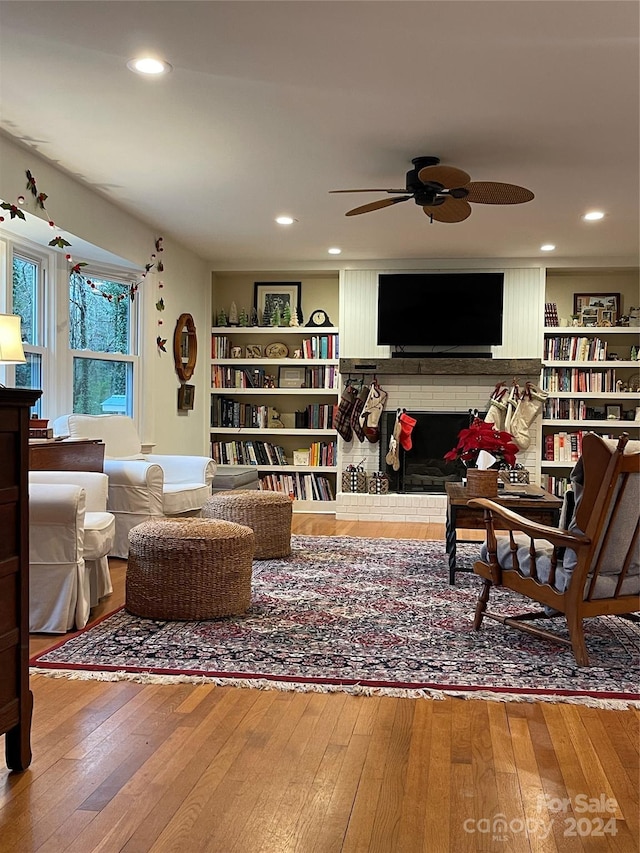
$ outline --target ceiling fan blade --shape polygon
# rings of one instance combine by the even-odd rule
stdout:
[[[468,190],[466,200],[470,202],[489,204],[517,204],[527,202],[534,198],[534,193],[527,189],[516,185],[506,183],[494,182],[471,182],[464,188]]]
[[[440,184],[447,189],[464,186],[471,180],[470,175],[460,169],[451,166],[436,165],[423,167],[418,173],[419,180],[424,183],[433,182]]]
[[[405,195],[404,197],[387,199],[381,199],[358,207],[349,211],[344,215],[348,216],[352,216],[377,210],[397,203],[407,201],[413,197],[409,195]]]
[[[364,192],[375,192],[400,193],[407,194],[407,188],[399,189],[391,189],[379,188],[377,189],[343,189],[339,190],[329,191],[329,193],[341,193]]]
[[[471,207],[466,200],[456,199],[452,197],[446,197],[445,201],[441,204],[432,206],[424,206],[423,209],[425,214],[437,221],[450,223],[463,221],[469,217],[472,211]]]

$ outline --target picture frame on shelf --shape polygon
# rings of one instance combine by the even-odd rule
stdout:
[[[308,466],[310,463],[310,449],[299,449],[293,451],[293,464],[296,466]]]
[[[257,359],[262,358],[263,353],[261,345],[250,344],[246,346],[246,357],[250,359]]]
[[[296,389],[305,387],[306,373],[306,369],[303,367],[279,367],[278,386],[282,388]]]
[[[622,420],[622,406],[618,404],[609,404],[605,406],[606,420]]]
[[[301,282],[254,282],[254,307],[258,314],[259,321],[261,326],[284,325],[282,318],[288,310],[290,317],[298,317],[301,303]],[[274,323],[273,319],[279,315],[280,323]]]
[[[621,293],[574,293],[573,297],[574,303],[574,315],[578,315],[583,326],[591,326],[614,325],[620,315],[621,309]]]
[[[195,385],[187,384],[182,383],[178,390],[178,410],[185,411],[193,410],[194,406],[195,390]]]

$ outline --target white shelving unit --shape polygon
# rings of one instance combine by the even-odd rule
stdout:
[[[637,439],[640,429],[640,421],[626,417],[630,412],[634,416],[640,401],[640,360],[628,358],[633,347],[640,348],[640,327],[570,327],[544,327],[545,354],[549,340],[557,338],[561,341],[570,338],[600,339],[603,358],[595,359],[576,358],[544,359],[541,386],[549,394],[542,422],[542,449],[541,469],[544,481],[546,472],[560,469],[560,477],[566,477],[576,461],[580,451],[582,433],[587,431],[616,436],[625,431]],[[561,385],[566,382],[576,385],[580,383],[612,385],[612,390],[558,390],[554,378]],[[556,458],[563,453],[557,445],[563,435],[569,443],[564,457]],[[618,406],[623,417],[611,417],[611,412],[607,416],[607,407]],[[613,345],[627,357],[611,359],[610,355]],[[555,458],[549,459],[551,442],[555,442]],[[562,401],[575,401],[572,407],[562,405]],[[562,490],[564,483],[558,483],[558,491]],[[573,435],[573,454],[570,448]],[[578,417],[578,409],[585,413]]]
[[[212,416],[210,436],[212,444],[212,455],[219,460],[223,444],[231,450],[231,442],[243,453],[248,452],[249,443],[262,442],[283,448],[287,464],[266,464],[258,462],[256,467],[261,478],[277,475],[284,489],[285,477],[290,477],[295,491],[311,487],[311,477],[321,477],[329,483],[331,492],[335,497],[337,486],[336,477],[337,465],[292,465],[294,451],[308,448],[313,443],[333,444],[333,459],[336,460],[336,434],[329,414],[338,400],[339,388],[337,343],[339,331],[338,327],[265,327],[212,327],[212,353],[215,339],[227,338],[229,353],[232,347],[241,347],[241,353],[236,357],[211,358],[212,378]],[[277,386],[281,369],[286,367],[302,369],[322,368],[326,379],[328,369],[332,367],[335,380],[332,387],[214,387],[213,378],[217,368],[227,368],[239,371],[264,371]],[[243,422],[221,425],[229,417],[222,417],[222,399],[240,402],[241,406],[267,407],[277,410],[280,419],[288,421],[286,426],[257,426]],[[337,346],[331,351],[332,357],[300,357],[270,358],[264,355],[265,347],[274,342],[284,343],[292,354],[297,350],[304,353],[303,341],[316,338],[320,352],[320,339],[331,335]],[[290,424],[296,413],[312,403],[325,407],[325,425],[321,427],[296,427]],[[335,512],[335,500],[302,499],[295,497],[294,512]],[[247,357],[247,346],[259,345],[264,353],[256,357]],[[219,380],[231,375],[231,371],[217,371]],[[226,468],[231,464],[218,460],[219,467]],[[245,460],[234,464],[250,464]]]

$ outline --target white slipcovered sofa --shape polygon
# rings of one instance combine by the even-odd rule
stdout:
[[[116,517],[116,534],[111,556],[128,558],[128,532],[139,523],[165,516],[178,516],[198,513],[211,493],[211,484],[217,468],[214,460],[205,456],[143,454],[141,441],[133,420],[126,415],[97,415],[69,414],[56,419],[53,424],[54,436],[67,436],[72,439],[101,439],[105,445],[104,471],[109,480],[107,509]]]

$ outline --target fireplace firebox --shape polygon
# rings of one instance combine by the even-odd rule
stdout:
[[[459,432],[470,424],[471,418],[470,412],[436,412],[405,410],[416,422],[411,434],[412,447],[409,451],[399,450],[400,469],[396,471],[384,460],[387,454],[397,415],[396,411],[386,411],[381,418],[380,469],[388,474],[391,491],[402,493],[445,493],[445,482],[460,482],[465,475],[465,466],[458,460],[449,463],[443,459],[444,455],[456,445]],[[479,413],[480,417],[484,417],[484,413]]]

